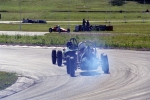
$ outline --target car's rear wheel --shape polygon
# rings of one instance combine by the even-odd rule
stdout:
[[[67,74],[70,74],[70,69],[69,64],[70,66],[69,62],[69,58],[71,57],[67,56],[66,59],[66,68]]]
[[[49,32],[52,33],[52,28],[49,28]]]
[[[69,64],[70,72],[70,76],[73,77],[75,76],[75,62],[74,57],[70,57],[69,60]]]
[[[101,55],[101,59],[102,69],[104,72],[104,73],[108,74],[109,72],[109,67],[108,58],[107,54],[102,53]]]
[[[60,66],[62,65],[62,51],[58,50],[57,53],[57,65]]]
[[[56,50],[52,50],[52,55],[51,53],[52,59],[52,63],[55,64],[56,64]]]

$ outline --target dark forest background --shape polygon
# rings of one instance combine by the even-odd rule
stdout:
[[[116,6],[121,6],[125,4],[126,2],[124,1],[133,1],[137,2],[141,4],[150,4],[150,0],[112,0],[110,1],[111,5]]]

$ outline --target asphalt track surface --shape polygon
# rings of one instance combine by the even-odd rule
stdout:
[[[120,50],[110,49],[106,50],[102,49],[98,49],[98,53],[106,53],[108,56],[110,68],[110,74],[104,74],[100,67],[98,70],[90,72],[84,72],[79,69],[76,72],[76,77],[71,77],[66,74],[66,66],[59,67],[51,63],[51,52],[54,47],[30,47],[26,46],[22,47],[18,46],[8,46],[2,45],[4,46],[0,46],[0,70],[12,72],[16,72],[19,76],[19,80],[12,86],[0,92],[0,98],[3,100],[150,100],[150,78],[149,74],[150,70],[150,51],[138,51]],[[63,48],[56,48],[57,50]]]
[[[47,33],[49,32],[33,32],[19,31],[0,31],[0,35],[4,34],[7,35],[22,35],[27,36],[25,35],[30,36],[39,35],[37,36],[41,35],[45,35],[43,34]]]

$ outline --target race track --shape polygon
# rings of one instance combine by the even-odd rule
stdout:
[[[150,78],[149,74],[150,70],[150,51],[140,51],[118,50],[109,50],[99,49],[98,52],[101,53],[103,52],[108,54],[109,60],[110,70],[110,74],[104,74],[100,67],[97,71],[90,72],[92,73],[87,72],[83,72],[78,69],[76,73],[76,77],[71,77],[66,74],[66,66],[59,67],[55,65],[52,65],[51,60],[51,52],[52,48],[44,47],[31,47],[9,46],[0,46],[0,70],[14,72],[18,73],[19,75],[24,81],[20,82],[22,85],[15,85],[14,87],[10,87],[2,92],[0,90],[0,98],[3,100],[132,100],[130,99],[137,100],[150,100]],[[56,49],[61,49],[60,47]],[[27,81],[29,81],[29,85]]]

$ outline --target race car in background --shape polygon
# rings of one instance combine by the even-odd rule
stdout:
[[[65,29],[61,27],[58,25],[54,26],[56,27],[50,28],[49,27],[49,31],[50,33],[55,32],[60,32],[58,33],[64,32],[68,32],[69,34],[70,30],[69,28],[67,29]]]
[[[36,20],[28,19],[24,19],[23,18],[22,23],[41,23],[46,24],[48,23],[44,20]]]
[[[68,75],[69,73],[71,77],[74,77],[75,75],[75,71],[78,69],[82,69],[80,70],[87,71],[96,70],[101,66],[105,74],[109,73],[109,67],[108,58],[107,54],[103,53],[102,52],[99,56],[97,53],[96,47],[94,43],[90,41],[85,41],[78,43],[76,39],[75,38],[71,38],[67,43],[66,46],[68,47],[65,49],[56,51],[56,49],[53,49],[52,52],[51,56],[52,58],[52,63],[55,64],[57,63],[58,66],[61,66],[62,64],[66,65],[66,71]]]

